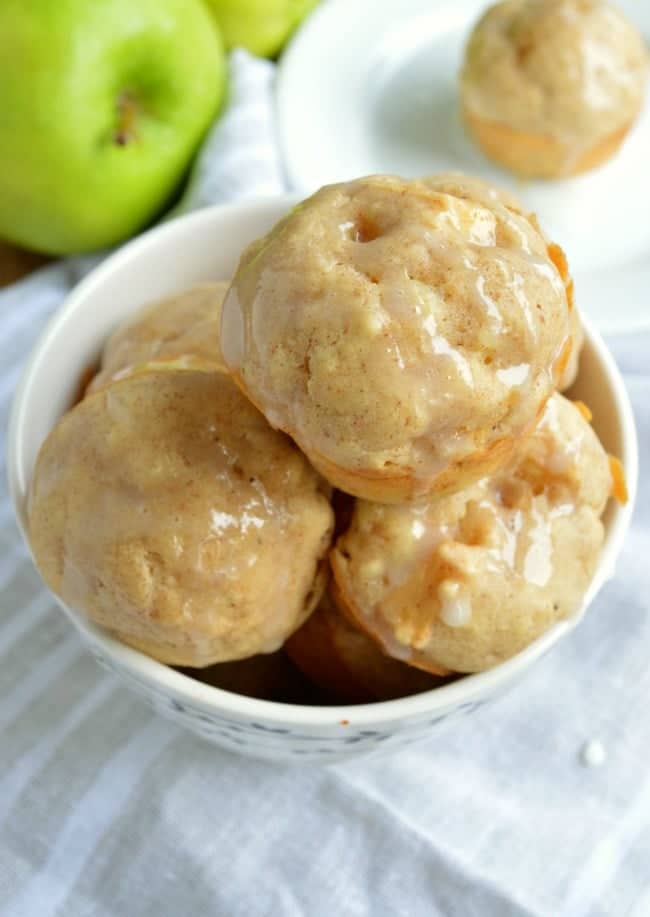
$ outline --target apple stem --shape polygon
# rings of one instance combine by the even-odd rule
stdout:
[[[135,126],[138,113],[138,108],[135,98],[127,91],[123,91],[119,96],[117,101],[118,119],[118,123],[116,132],[114,136],[115,143],[119,146],[126,146],[130,140],[135,139],[136,135]]]

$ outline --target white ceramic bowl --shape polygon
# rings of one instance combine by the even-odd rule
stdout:
[[[388,702],[354,706],[318,707],[282,704],[237,695],[194,680],[124,645],[68,608],[64,608],[97,658],[164,715],[228,750],[265,758],[288,761],[314,759],[329,761],[387,748],[396,748],[430,735],[439,724],[469,712],[498,693],[512,689],[518,678],[575,626],[605,581],[614,574],[615,563],[631,516],[637,477],[637,447],[632,410],[619,372],[599,335],[587,326],[587,340],[575,393],[593,408],[595,426],[606,448],[622,459],[632,499],[624,508],[610,502],[606,517],[606,540],[597,572],[580,613],[553,628],[523,652],[498,667],[426,693]],[[265,232],[296,202],[294,196],[207,209],[154,228],[106,260],[75,289],[44,331],[31,356],[15,398],[10,426],[8,456],[10,486],[20,527],[25,534],[27,493],[35,457],[43,440],[74,397],[83,371],[95,362],[110,331],[145,302],[176,292],[195,282],[229,278],[244,245]]]

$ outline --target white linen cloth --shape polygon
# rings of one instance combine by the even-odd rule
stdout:
[[[543,661],[512,694],[396,756],[322,767],[269,765],[229,755],[182,732],[153,713],[97,665],[41,585],[20,542],[6,494],[3,467],[0,513],[0,910],[1,917],[184,917],[190,915],[229,917],[384,917],[648,917],[650,913],[650,719],[648,715],[650,624],[650,486],[642,475],[637,513],[615,580],[604,590],[582,626]],[[271,119],[273,66],[239,53],[234,56],[230,108],[207,141],[184,206],[200,205],[242,194],[274,193],[283,187]],[[49,266],[0,293],[0,424],[4,432],[11,396],[25,358],[45,322],[89,262],[85,259]],[[643,472],[650,455],[650,404],[649,337],[610,340],[625,375],[638,417]],[[580,762],[580,747],[591,737],[603,741],[608,757],[602,768],[586,769]]]

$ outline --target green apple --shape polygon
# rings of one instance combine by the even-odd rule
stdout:
[[[226,66],[222,40],[213,19],[201,0],[0,0],[0,236],[20,245],[51,254],[87,251],[112,245],[136,232],[155,217],[170,199],[184,175],[196,149],[217,112],[224,95]]]
[[[303,19],[317,4],[318,0],[207,0],[214,12],[228,48],[240,46],[260,56],[271,57],[278,53],[290,35]]]

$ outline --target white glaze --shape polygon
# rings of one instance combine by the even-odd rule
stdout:
[[[597,739],[592,739],[585,742],[580,751],[580,758],[581,762],[585,767],[592,768],[596,768],[601,766],[606,762],[607,756],[607,750],[601,741]]]

